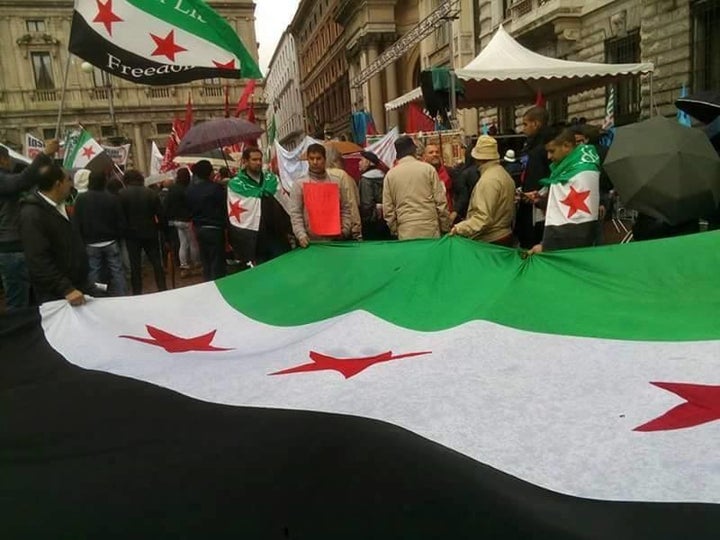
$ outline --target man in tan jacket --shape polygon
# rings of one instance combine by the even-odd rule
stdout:
[[[295,182],[292,188],[290,196],[290,219],[293,231],[301,248],[307,248],[311,241],[319,241],[338,240],[351,238],[352,234],[350,202],[351,198],[347,188],[343,183],[339,175],[333,174],[326,170],[326,151],[324,146],[320,144],[313,144],[308,147],[307,158],[309,165],[308,178]],[[317,235],[310,229],[308,213],[304,203],[303,184],[315,181],[319,183],[330,182],[338,184],[339,188],[341,228],[341,235],[330,237]]]
[[[479,138],[476,145],[471,154],[478,164],[481,176],[472,193],[467,218],[453,227],[451,234],[463,236],[475,240],[511,247],[515,244],[512,229],[515,212],[515,185],[513,180],[501,164],[496,139],[485,135]]]
[[[448,210],[444,188],[434,167],[415,158],[416,146],[412,139],[404,136],[399,138],[395,143],[398,161],[397,165],[388,172],[384,181],[383,198],[383,214],[392,234],[403,240],[419,238],[436,238],[450,230],[451,220]]]

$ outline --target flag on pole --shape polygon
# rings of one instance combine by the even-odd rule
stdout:
[[[680,124],[688,127],[692,127],[692,120],[689,114],[679,109],[678,110],[677,115],[677,119]],[[680,98],[684,98],[688,96],[688,91],[686,86],[684,83],[681,89]]]
[[[720,425],[720,327],[717,316],[720,231],[656,241],[543,254],[525,260],[512,250],[456,238],[407,242],[318,244],[221,280],[142,297],[95,299],[76,309],[63,300],[5,317],[0,325],[1,493],[0,518],[6,538],[45,538],[48,530],[70,538],[182,538],[385,538],[620,539],[716,539],[720,520],[720,461],[715,451]]]
[[[163,160],[164,156],[160,151],[156,143],[153,140],[151,147],[150,165],[149,167],[150,175],[156,175],[161,173],[161,169],[163,164]]]
[[[536,97],[535,106],[541,107],[545,107],[546,105],[546,100],[541,90],[538,89],[537,92]]]
[[[272,146],[276,139],[277,135],[277,128],[275,116],[274,115],[271,121],[267,132],[268,140],[268,146]]]
[[[251,102],[251,98],[253,95],[257,85],[257,81],[253,79],[253,80],[248,81],[240,97],[236,107],[235,116],[239,118],[242,113],[246,112]]]
[[[614,85],[611,85],[609,91],[606,103],[606,112],[604,121],[602,127],[603,130],[608,131],[614,128],[615,124],[615,95],[616,89]]]
[[[229,91],[229,85],[226,84],[224,87],[224,117],[229,119],[230,115]]]
[[[179,166],[173,161],[177,155],[178,147],[182,138],[186,132],[184,125],[184,121],[179,119],[175,119],[172,125],[172,129],[167,142],[164,156],[160,171],[161,173],[176,169]]]
[[[82,128],[71,131],[65,139],[65,150],[63,163],[63,167],[67,169],[73,169],[106,170],[112,167],[113,162],[104,149],[92,136],[87,130]]]
[[[149,1],[145,0],[75,0],[69,47],[70,52],[112,75],[140,84],[159,85],[182,83],[205,78],[262,78],[261,73],[256,60],[227,21],[202,0]]]
[[[194,117],[192,97],[192,94],[189,90],[188,97],[183,125],[183,132],[179,139],[192,128],[194,123]]]

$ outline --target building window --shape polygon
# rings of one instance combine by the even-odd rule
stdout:
[[[26,20],[26,27],[28,32],[38,33],[39,32],[46,32],[45,20]]]
[[[547,107],[549,118],[551,124],[561,123],[567,121],[569,112],[567,96],[561,96],[547,100]]]
[[[717,34],[717,29],[720,24],[720,0],[703,0],[695,3],[692,9],[693,21],[693,87],[694,91],[715,89],[720,87],[720,38]]]
[[[31,55],[34,73],[36,88],[40,90],[53,89],[55,88],[52,72],[51,60],[51,56],[49,52],[33,52]]]
[[[203,81],[206,86],[217,86],[221,85],[220,78],[207,78],[209,79],[204,79]]]
[[[115,136],[115,130],[114,126],[110,125],[102,125],[101,128],[101,137],[104,138],[111,137]]]
[[[619,126],[639,121],[640,113],[641,88],[639,75],[622,81],[615,85],[615,124]],[[636,63],[641,61],[640,46],[640,36],[638,31],[633,31],[624,37],[611,39],[605,42],[605,49],[606,61],[610,63]]]
[[[44,140],[48,140],[56,137],[56,128],[52,127],[54,128],[43,128],[42,132],[43,134],[43,138]]]
[[[172,123],[157,123],[156,126],[157,134],[163,135],[164,134],[170,134],[172,131]]]

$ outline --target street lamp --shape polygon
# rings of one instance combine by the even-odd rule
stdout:
[[[101,76],[102,86],[105,90],[108,99],[109,109],[113,129],[113,133],[117,136],[118,134],[116,118],[115,116],[114,103],[112,84],[108,73],[103,70],[100,70]],[[82,62],[81,67],[82,71],[89,74],[92,74],[96,68],[88,62]]]

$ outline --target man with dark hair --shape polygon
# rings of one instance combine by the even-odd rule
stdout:
[[[166,291],[166,281],[161,259],[158,232],[163,219],[160,199],[156,192],[144,186],[144,177],[139,171],[131,169],[125,172],[123,179],[126,187],[120,191],[119,195],[126,222],[126,243],[131,270],[131,279],[132,291],[134,295],[142,295],[142,265],[141,252],[144,251],[153,268],[156,285],[159,291]]]
[[[0,146],[0,276],[5,294],[6,310],[22,308],[28,306],[30,298],[30,284],[27,267],[20,238],[19,226],[20,214],[20,197],[22,193],[31,189],[37,180],[37,176],[41,167],[52,163],[52,157],[60,147],[56,140],[50,140],[45,143],[45,148],[22,173],[16,174],[11,173],[13,167],[7,147]]]
[[[419,238],[438,238],[443,233],[449,232],[452,224],[447,205],[446,194],[437,172],[433,166],[416,159],[416,145],[410,137],[404,136],[397,139],[395,145],[398,162],[387,174],[384,181],[383,198],[383,214],[391,233],[401,240]]]
[[[308,178],[296,181],[292,188],[290,196],[290,217],[292,228],[301,248],[309,247],[310,241],[335,240],[350,238],[352,234],[351,195],[338,176],[329,173],[326,169],[326,148],[320,144],[310,144],[306,152],[309,168]],[[340,225],[337,230],[327,230],[314,228],[314,224],[330,225],[334,226],[338,220]],[[317,199],[326,197],[330,202],[330,206],[321,207],[312,203]],[[332,189],[331,183],[338,187]]]
[[[89,278],[91,283],[103,283],[103,276],[109,276],[108,292],[109,296],[123,296],[127,294],[127,287],[122,262],[120,243],[125,227],[125,218],[119,198],[106,191],[107,177],[104,172],[94,171],[89,175],[88,191],[79,195],[75,202],[73,222],[85,244],[89,263]]]
[[[550,138],[548,131],[548,111],[542,107],[534,106],[527,110],[523,117],[523,131],[527,138],[522,154],[521,160],[523,167],[521,178],[522,190],[523,194],[537,192],[541,187],[540,181],[549,176],[550,172],[545,146]],[[540,242],[543,232],[543,224],[542,213],[527,196],[522,195],[516,218],[516,234],[522,247],[528,249]]]
[[[270,260],[290,251],[289,237],[291,230],[289,217],[276,197],[280,196],[278,177],[268,171],[263,171],[263,155],[260,149],[251,147],[244,150],[242,156],[242,168],[235,177],[231,179],[228,185],[228,194],[229,238],[237,258],[247,266],[253,266]]]
[[[528,193],[528,197],[538,204],[547,199],[545,227],[542,241],[531,249],[530,254],[541,252],[592,246],[595,242],[598,215],[599,197],[600,158],[592,145],[576,144],[574,131],[566,129],[546,145],[548,156],[552,162],[550,177],[540,182],[544,187],[540,192]]]
[[[190,275],[191,265],[199,264],[199,253],[197,241],[191,227],[192,215],[187,198],[187,190],[190,183],[190,171],[186,168],[177,169],[175,182],[169,188],[166,200],[166,217],[170,227],[174,228],[176,234],[172,235],[172,239],[177,242],[172,248],[179,261],[180,275],[184,279]]]
[[[198,240],[204,279],[210,281],[224,277],[227,273],[225,250],[225,231],[228,218],[226,206],[226,191],[224,187],[212,181],[213,165],[207,160],[201,160],[193,166],[192,172],[196,177],[197,181],[191,184],[187,191],[187,199]]]
[[[65,298],[74,307],[85,303],[85,293],[92,293],[94,288],[88,279],[88,262],[84,244],[77,231],[72,225],[65,206],[65,201],[71,193],[73,184],[66,172],[55,163],[43,169],[38,177],[37,190],[23,201],[20,214],[20,231],[31,281],[37,301],[42,303]]]
[[[383,216],[382,206],[383,194],[383,184],[387,168],[377,155],[369,151],[363,151],[359,166],[361,177],[359,182],[360,208],[363,238],[369,240],[391,240],[391,235]]]

